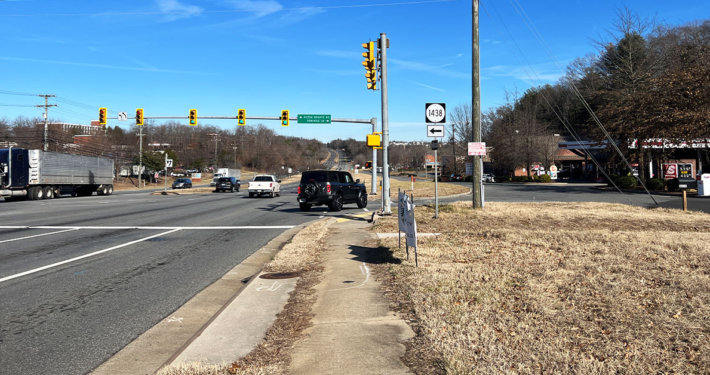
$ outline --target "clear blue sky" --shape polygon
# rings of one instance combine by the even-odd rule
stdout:
[[[98,117],[98,107],[107,106],[112,117],[118,110],[133,114],[136,108],[145,108],[145,116],[186,115],[191,107],[204,116],[236,116],[237,109],[246,108],[248,116],[278,116],[281,109],[289,109],[292,114],[327,114],[342,118],[380,118],[380,92],[366,91],[361,44],[386,32],[391,42],[388,57],[391,140],[425,140],[424,106],[425,102],[446,102],[449,109],[471,99],[471,1],[463,0],[412,4],[418,0],[237,0],[61,1],[39,0],[0,0],[0,104],[43,104],[42,98],[1,94],[1,90],[37,94],[54,94],[61,98],[89,105],[91,109],[51,100],[60,107],[50,109],[50,117],[85,124]],[[503,104],[505,89],[527,90],[531,83],[516,58],[531,66],[543,83],[554,83],[561,74],[524,24],[513,5],[521,5],[563,66],[575,58],[596,50],[589,40],[604,35],[614,21],[616,9],[626,6],[639,13],[677,24],[710,17],[710,5],[707,0],[662,1],[658,0],[601,1],[543,0],[482,1],[481,5],[482,109]],[[278,122],[262,122],[282,134],[326,140],[353,137],[363,139],[371,127],[351,124],[279,126]],[[37,116],[42,112],[38,108],[0,106],[0,117]],[[234,129],[236,121],[209,121],[219,127]],[[110,125],[128,126],[126,122],[109,121]],[[400,3],[399,5],[365,6],[361,5]],[[513,39],[525,55],[517,52]],[[494,20],[488,18],[484,5]]]

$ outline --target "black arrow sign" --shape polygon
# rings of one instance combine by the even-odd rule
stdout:
[[[438,133],[443,133],[443,130],[441,129],[431,128],[430,132],[433,134]]]

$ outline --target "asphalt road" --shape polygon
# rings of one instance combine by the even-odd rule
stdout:
[[[504,183],[485,183],[484,188],[484,197],[486,202],[599,202],[628,204],[636,206],[652,208],[657,207],[654,198],[660,207],[667,208],[682,209],[682,198],[677,195],[653,194],[653,199],[645,193],[637,192],[626,192],[622,194],[614,190],[601,190],[595,189],[600,184],[567,184],[551,185]],[[710,213],[710,198],[706,197],[689,196],[688,201],[688,209]],[[444,203],[462,200],[471,199],[470,195],[441,199],[439,203]],[[417,200],[418,204],[425,204],[432,203],[431,199]],[[465,183],[461,182],[456,184],[471,186],[471,182]]]
[[[160,196],[126,192],[110,196],[70,197],[44,201],[0,202],[0,359],[0,374],[48,373],[53,374],[85,374],[106,360],[142,333],[165,318],[201,290],[212,283],[287,228],[321,217],[326,211],[324,207],[316,207],[309,213],[301,213],[296,202],[295,184],[282,187],[282,196],[274,198],[248,198],[244,189],[239,193],[209,193],[200,195]]]

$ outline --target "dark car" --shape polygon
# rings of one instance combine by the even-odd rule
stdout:
[[[192,188],[192,183],[191,179],[187,178],[179,178],[172,184],[172,188],[174,189],[187,188]]]
[[[234,177],[220,177],[217,181],[215,187],[215,192],[223,192],[227,191],[232,192],[239,191],[240,187],[240,180],[238,180]]]
[[[313,205],[327,205],[331,211],[341,211],[343,204],[356,203],[358,207],[363,208],[367,207],[367,193],[365,185],[360,183],[360,180],[354,180],[349,172],[341,171],[332,171],[322,170],[320,171],[309,171],[302,174],[300,185],[298,187],[298,200],[301,211],[309,211]]]
[[[458,174],[452,174],[450,178],[450,181],[455,182],[462,182],[464,179],[462,175]]]

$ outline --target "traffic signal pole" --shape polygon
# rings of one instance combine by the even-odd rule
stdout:
[[[388,147],[389,139],[388,116],[388,97],[387,74],[387,66],[386,53],[388,46],[388,41],[385,33],[381,33],[379,42],[381,61],[380,59],[381,79],[382,111],[382,132],[383,138],[382,142],[383,146],[383,183],[382,196],[384,207],[383,214],[391,215],[390,181],[389,178],[389,166]]]
[[[376,194],[377,192],[377,148],[373,146],[373,152],[371,169],[372,173],[372,183],[371,194]],[[376,122],[373,122],[372,127],[373,125],[373,130],[372,134],[375,134],[377,131]]]

